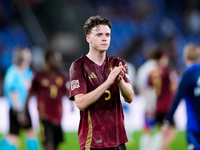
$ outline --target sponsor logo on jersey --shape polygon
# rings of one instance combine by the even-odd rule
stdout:
[[[97,78],[97,77],[93,71],[90,75],[90,78]]]
[[[72,80],[71,83],[71,90],[73,90],[80,87],[79,84],[79,80]]]

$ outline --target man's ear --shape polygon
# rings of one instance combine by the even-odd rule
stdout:
[[[90,35],[87,35],[86,38],[86,40],[89,44],[90,42]]]

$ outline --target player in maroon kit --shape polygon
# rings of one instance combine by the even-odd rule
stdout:
[[[38,107],[40,120],[44,128],[44,146],[45,150],[57,150],[59,143],[63,141],[63,136],[61,127],[62,109],[62,97],[66,94],[68,93],[68,89],[66,87],[67,77],[64,73],[60,71],[60,67],[62,59],[62,55],[58,51],[48,50],[45,57],[45,67],[46,67],[45,71],[40,72],[36,73],[36,74],[32,82],[32,85],[29,91],[29,94],[27,98],[26,103],[25,112],[27,112],[28,106],[28,102],[30,98],[33,94],[37,94]]]
[[[169,109],[175,92],[177,87],[177,75],[175,71],[168,66],[168,57],[162,49],[157,49],[154,53],[155,56],[154,56],[157,62],[157,66],[151,73],[149,79],[149,85],[150,85],[156,88],[155,89],[157,97],[156,103],[155,118],[155,122],[160,128],[166,116]],[[171,132],[170,136],[166,137],[164,137],[164,139],[160,138],[160,140],[162,139],[162,142],[157,142],[160,143],[159,150],[166,150],[169,144],[170,144],[174,137],[174,129],[172,126],[170,131],[169,129],[169,132]]]
[[[128,141],[124,125],[124,118],[123,111],[120,99],[120,91],[124,99],[127,103],[131,103],[133,99],[134,95],[130,81],[128,77],[128,70],[125,61],[120,58],[112,57],[106,55],[106,52],[110,44],[111,24],[109,20],[98,16],[92,16],[85,22],[84,28],[86,39],[89,44],[89,51],[87,55],[83,55],[78,59],[73,62],[70,68],[70,81],[71,83],[70,96],[69,96],[71,100],[75,100],[77,106],[80,110],[80,121],[78,133],[79,140],[80,150],[95,150],[99,149],[114,150],[126,150],[125,143]]]

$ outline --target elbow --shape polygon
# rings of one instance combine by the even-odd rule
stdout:
[[[124,97],[125,102],[130,103],[133,101],[134,97],[134,93],[130,94],[129,97],[125,98]]]
[[[85,110],[85,107],[82,106],[78,104],[76,104],[77,108],[81,111]]]
[[[86,104],[83,100],[83,96],[82,95],[84,94],[80,94],[75,96],[75,101],[77,108],[81,111],[85,110],[87,108]]]
[[[76,105],[79,110],[82,111],[86,109],[87,107],[82,104],[81,103],[76,101]]]
[[[130,99],[125,99],[125,103],[126,102],[130,104],[133,100],[133,98],[128,98]]]

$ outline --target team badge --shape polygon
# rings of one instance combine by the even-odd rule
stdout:
[[[110,67],[110,71],[114,70],[113,69],[113,67]]]
[[[79,84],[79,80],[74,80],[72,81],[71,82],[71,90],[75,90],[73,89],[78,88],[80,87]]]

